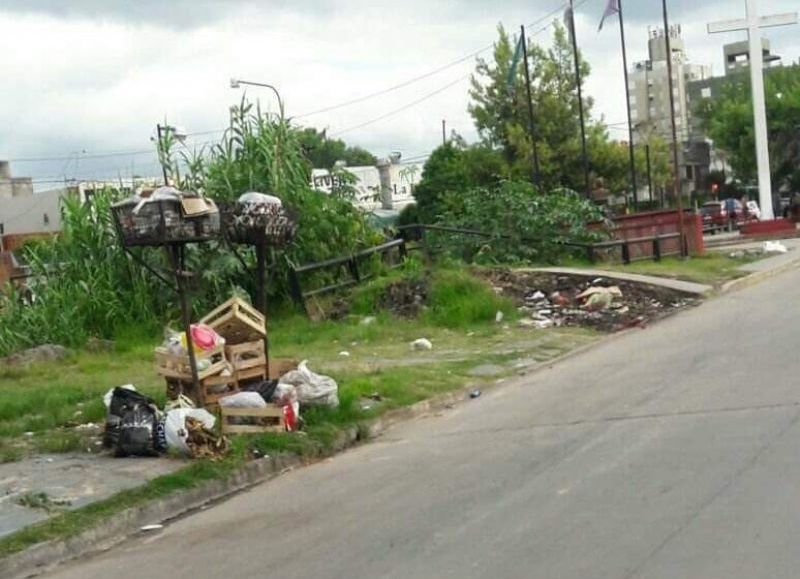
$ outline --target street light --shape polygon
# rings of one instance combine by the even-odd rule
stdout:
[[[283,102],[277,88],[270,84],[243,80],[235,78],[230,78],[230,87],[233,89],[238,89],[242,85],[247,85],[267,88],[271,89],[274,93],[276,95],[281,112],[283,111]]]

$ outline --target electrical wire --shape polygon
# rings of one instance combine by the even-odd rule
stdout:
[[[298,115],[293,118],[303,118],[354,105],[395,91],[431,77],[469,60],[494,47],[494,42],[430,71],[384,89],[340,103]],[[393,110],[372,119],[332,133],[332,136],[345,134],[386,119],[415,106],[444,91],[472,75],[468,74],[422,97]],[[156,153],[151,149],[139,149],[137,150],[85,153],[81,155],[81,159],[97,159],[124,156],[130,157]],[[13,163],[34,162],[69,161],[74,158],[74,154],[67,156],[41,157],[33,157],[10,159]],[[568,2],[561,2],[558,7],[529,24],[528,27],[533,27],[555,16],[568,6]],[[186,137],[208,135],[224,133],[225,129],[218,129],[188,133]],[[536,36],[551,27],[549,22],[548,24],[532,32],[529,36]],[[214,140],[200,143],[192,143],[194,147],[213,144]],[[575,8],[583,6],[588,0],[580,0],[575,4]]]

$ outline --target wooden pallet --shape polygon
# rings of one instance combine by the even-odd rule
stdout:
[[[258,340],[251,342],[246,342],[239,344],[225,346],[226,357],[235,371],[243,370],[255,367],[264,367],[266,363],[266,358],[264,344],[263,340]]]
[[[267,432],[282,432],[286,430],[283,408],[274,405],[270,405],[265,408],[230,408],[220,407],[220,420],[222,432],[224,434],[262,433]],[[247,420],[249,424],[231,424],[229,419],[234,417]]]
[[[159,374],[165,377],[191,381],[192,379],[190,362],[188,354],[181,355],[170,352],[167,348],[157,346],[155,350],[156,370]],[[218,374],[226,368],[224,346],[220,345],[208,350],[195,349],[195,358],[198,363],[202,360],[211,360],[211,365],[206,369],[198,372],[198,380]]]
[[[200,323],[206,324],[212,328],[225,339],[228,345],[235,345],[263,339],[266,333],[264,316],[249,304],[239,298],[231,298],[201,319]]]

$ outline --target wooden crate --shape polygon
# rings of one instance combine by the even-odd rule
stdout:
[[[272,432],[281,432],[285,431],[285,421],[283,413],[283,408],[269,404],[266,408],[230,408],[220,407],[220,418],[222,433],[227,434],[257,433]],[[229,419],[233,417],[248,420],[249,424],[231,424]]]
[[[188,354],[182,355],[175,354],[163,347],[155,348],[156,370],[159,374],[165,377],[191,381],[192,377],[190,362]],[[208,350],[194,349],[197,364],[202,360],[211,360],[211,365],[206,369],[198,372],[198,379],[203,379],[220,373],[226,366],[224,347],[220,345]]]
[[[229,376],[218,375],[209,377],[200,382],[199,404],[205,407],[215,406],[220,398],[240,392],[239,385],[235,372],[233,375]]]
[[[219,398],[240,392],[238,381],[234,375],[228,376],[214,375],[199,381],[199,389],[195,390],[191,379],[179,379],[166,377],[167,399],[176,399],[181,393],[189,396],[198,408],[203,407],[213,411],[217,408]]]
[[[263,339],[266,333],[264,316],[249,304],[239,298],[231,298],[201,319],[200,323],[208,325],[223,337],[228,345],[235,345]]]
[[[225,346],[226,357],[235,371],[256,367],[264,367],[266,363],[265,349],[263,340],[258,340],[251,342],[246,342],[239,344]]]

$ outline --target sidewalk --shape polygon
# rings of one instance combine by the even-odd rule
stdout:
[[[86,454],[51,454],[0,465],[0,537],[10,534],[24,527],[46,519],[62,510],[79,508],[91,503],[105,499],[120,491],[139,486],[156,477],[176,471],[185,466],[188,462],[174,459],[127,458],[123,459]]]
[[[713,291],[713,287],[708,285],[697,283],[661,277],[597,269],[574,268],[568,267],[549,267],[547,268],[533,268],[529,270],[568,275],[577,275],[589,277],[601,277],[651,285],[669,289],[684,293],[700,296],[704,296],[709,294]]]

